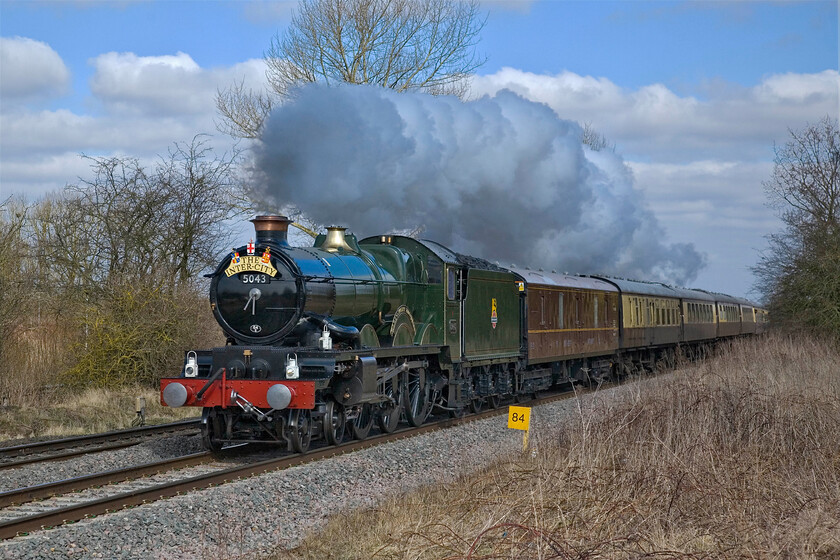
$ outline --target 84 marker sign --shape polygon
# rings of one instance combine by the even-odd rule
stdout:
[[[509,406],[508,429],[515,429],[527,431],[529,430],[530,415],[531,409],[528,407],[523,407]]]
[[[509,406],[508,429],[516,429],[524,431],[523,438],[523,451],[528,449],[528,442],[531,408],[527,407],[523,407]]]

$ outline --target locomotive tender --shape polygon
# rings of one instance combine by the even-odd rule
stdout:
[[[165,406],[202,406],[202,438],[207,449],[218,450],[226,443],[267,441],[300,452],[307,450],[313,438],[339,443],[348,431],[356,439],[366,438],[375,423],[384,433],[394,431],[401,420],[418,427],[435,407],[457,415],[487,406],[497,407],[503,397],[530,395],[554,385],[650,370],[657,361],[673,363],[678,347],[691,355],[703,352],[720,339],[763,332],[767,322],[766,311],[743,299],[696,290],[679,289],[656,283],[501,268],[486,261],[458,254],[434,242],[393,235],[359,239],[335,226],[316,239],[313,248],[290,247],[286,238],[290,221],[284,216],[258,216],[253,219],[257,240],[232,252],[211,275],[210,302],[214,315],[228,337],[226,347],[188,351],[181,376],[161,380],[161,401]]]

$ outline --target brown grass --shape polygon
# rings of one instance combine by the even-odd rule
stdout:
[[[378,508],[336,516],[321,533],[309,536],[296,550],[275,552],[270,558],[338,559],[353,558],[411,559],[688,558],[840,558],[840,354],[814,341],[776,337],[736,343],[719,357],[671,376],[640,383],[619,397],[606,393],[579,402],[578,419],[553,434],[542,434],[534,453],[504,459],[485,471],[465,477],[457,483],[388,500]]]
[[[174,409],[159,404],[159,392],[151,388],[138,386],[119,390],[91,389],[73,395],[57,389],[53,394],[52,402],[46,402],[50,395],[44,391],[38,400],[47,403],[42,406],[36,406],[32,404],[0,406],[0,441],[41,438],[53,438],[130,428],[136,417],[135,400],[139,395],[145,398],[146,412],[146,424],[159,424],[194,417],[200,414],[200,409],[189,407]]]

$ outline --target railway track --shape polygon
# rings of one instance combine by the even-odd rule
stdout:
[[[159,425],[141,427],[98,434],[71,437],[41,442],[30,443],[0,448],[0,471],[40,462],[59,460],[102,451],[113,450],[131,446],[155,437],[187,431],[196,431],[201,420],[195,419]]]
[[[174,459],[27,488],[18,489],[0,494],[0,538],[7,539],[23,534],[161,499],[246,477],[257,475],[372,447],[404,438],[411,437],[507,413],[507,405],[458,418],[439,419],[417,428],[406,427],[389,434],[379,434],[360,441],[351,441],[333,446],[326,446],[301,454],[286,455],[259,460],[250,459],[233,466],[219,461],[209,453],[203,452]],[[529,403],[531,407],[573,397],[581,392],[566,392],[538,397]]]

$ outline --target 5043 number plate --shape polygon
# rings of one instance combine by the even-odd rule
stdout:
[[[240,273],[239,277],[241,282],[245,284],[267,284],[270,280],[270,276],[266,274],[256,273]]]

